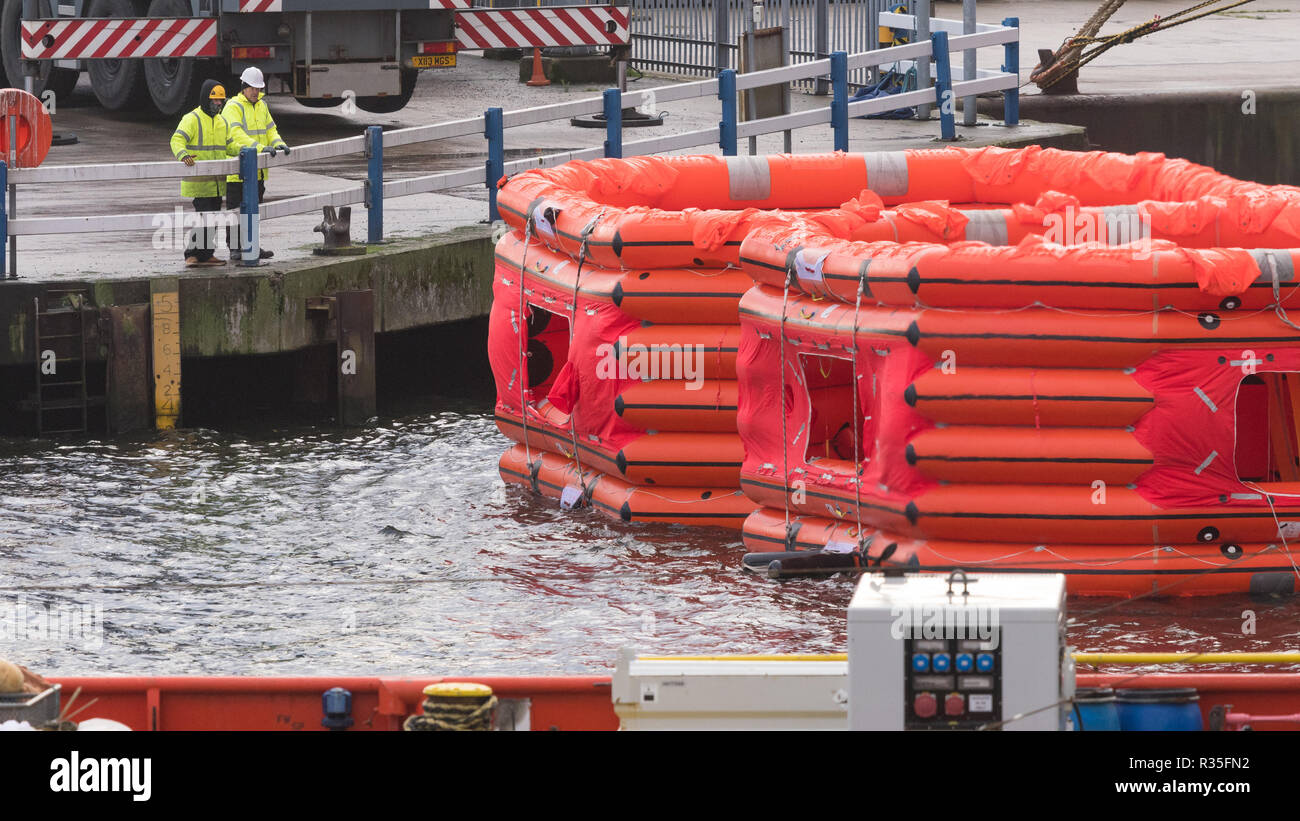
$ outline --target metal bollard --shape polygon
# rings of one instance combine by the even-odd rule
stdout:
[[[718,97],[721,101],[721,109],[722,119],[719,124],[719,132],[720,136],[719,145],[725,156],[737,156],[737,105],[736,74],[734,70],[726,69],[719,73],[718,79],[719,85]]]
[[[258,185],[258,151],[255,147],[249,146],[241,149],[239,159],[240,174],[242,183],[242,198],[240,214],[243,242],[240,249],[242,267],[252,267],[260,264],[260,251]]]
[[[848,115],[847,111],[848,95],[847,52],[837,51],[830,55],[832,92],[831,119],[834,136],[834,150],[847,152],[849,147],[848,132]]]
[[[603,111],[606,123],[606,139],[604,145],[604,157],[619,158],[623,157],[622,148],[622,112],[621,91],[615,87],[603,91]]]
[[[504,175],[504,140],[503,109],[499,107],[491,107],[485,113],[485,126],[484,135],[488,141],[488,158],[485,163],[486,173],[486,183],[489,199],[488,222],[496,222],[501,218],[497,206],[497,183]]]
[[[941,140],[952,141],[956,139],[955,128],[955,114],[956,102],[952,88],[951,65],[947,33],[942,31],[931,34],[932,49],[935,65],[936,78],[935,89],[941,127]]]
[[[1004,44],[1004,63],[1002,70],[1014,75],[1016,82],[1016,86],[1003,92],[1004,96],[1004,124],[1008,126],[1019,125],[1019,41]],[[1019,23],[1018,18],[1012,17],[1003,20],[1001,25],[1018,29]]]
[[[368,175],[365,191],[365,204],[368,210],[368,233],[367,242],[372,244],[383,242],[383,134],[381,126],[369,126],[366,132],[366,155],[368,159]]]

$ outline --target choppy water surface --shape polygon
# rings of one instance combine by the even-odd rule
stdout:
[[[195,429],[144,438],[65,443],[0,440],[0,652],[43,672],[63,674],[510,674],[608,671],[622,645],[669,653],[843,651],[850,578],[776,583],[740,572],[740,536],[724,531],[626,525],[589,511],[565,513],[554,503],[502,485],[495,464],[505,445],[485,407],[459,405],[387,420],[365,431],[299,426],[243,434]],[[1300,607],[1291,602],[1263,605],[1242,597],[1131,602],[1072,600],[1072,643],[1089,650],[1181,649],[1222,650],[1296,649],[1300,644]],[[102,640],[40,634],[39,614],[61,612],[88,615],[103,607]],[[1243,611],[1253,610],[1255,634],[1243,634]],[[26,624],[15,618],[20,603],[26,607]]]

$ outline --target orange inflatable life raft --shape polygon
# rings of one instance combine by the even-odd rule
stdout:
[[[490,351],[498,386],[498,420],[507,436],[576,459],[573,482],[589,469],[631,483],[727,488],[735,481],[761,509],[750,517],[754,539],[784,549],[765,528],[778,520],[851,528],[860,561],[878,561],[880,540],[927,569],[954,560],[984,568],[1016,568],[1032,554],[1051,550],[1067,573],[1105,578],[1073,590],[1133,593],[1161,583],[1163,566],[1180,579],[1199,562],[1209,576],[1183,591],[1281,590],[1276,564],[1300,532],[1300,326],[1288,317],[1300,237],[1300,189],[1238,181],[1183,160],[1030,147],[759,157],[637,157],[526,171],[502,182],[498,205],[515,232],[499,245]],[[663,381],[595,375],[633,345],[699,344],[701,336],[719,336],[702,390],[680,372]],[[757,284],[738,303],[739,338],[727,328],[736,265]],[[734,458],[744,462],[734,481],[723,476]]]
[[[538,242],[531,243],[526,250],[522,234],[511,232],[498,243],[495,254],[497,264],[517,271],[528,261],[532,276],[548,280],[558,287],[571,290],[580,277],[579,294],[596,300],[607,301],[629,316],[649,322],[668,324],[722,324],[733,327],[737,324],[737,306],[741,297],[753,284],[751,277],[737,267],[721,268],[686,268],[606,269],[587,261],[579,273],[577,261]]]
[[[577,477],[578,467],[572,459],[547,451],[530,452],[522,445],[515,445],[503,453],[499,461],[499,471],[505,482],[526,487],[548,498],[563,499],[566,488],[582,488],[583,501],[601,512],[625,522],[642,522],[660,524],[682,524],[740,529],[755,506],[739,490],[726,488],[645,487],[632,484],[584,467],[585,474],[581,482]]]
[[[751,519],[751,548],[782,550],[771,523],[816,522],[822,532],[847,524],[858,535],[857,556],[867,562],[869,538],[927,569],[958,564],[1009,569],[1046,550],[1059,558],[1047,566],[1082,575],[1132,576],[1127,582],[1078,582],[1073,588],[1087,592],[1147,592],[1171,578],[1183,592],[1292,591],[1297,576],[1288,541],[1300,535],[1300,328],[1285,313],[1293,292],[1300,189],[1242,183],[1193,165],[1146,156],[1085,155],[1066,174],[1049,152],[971,151],[942,198],[990,204],[989,183],[1018,192],[1010,207],[974,211],[932,202],[894,208],[894,221],[921,225],[942,241],[879,240],[885,198],[867,191],[829,215],[777,215],[750,230],[742,244],[741,265],[760,283],[742,299],[738,426],[747,449],[741,488],[769,509]],[[1061,205],[1097,222],[1128,207],[1148,221],[1115,245],[1091,241],[1068,247],[1023,224]],[[848,397],[828,402],[819,374],[848,366],[854,377],[833,390]],[[909,172],[948,159],[908,155]],[[828,429],[842,430],[832,449],[820,440]],[[1005,243],[971,242],[971,228]],[[1014,227],[1020,219],[1020,243],[1005,244]],[[1216,575],[1203,583],[1186,578],[1195,571]]]

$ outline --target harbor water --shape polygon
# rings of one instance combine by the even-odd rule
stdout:
[[[0,654],[47,674],[431,675],[608,672],[622,646],[663,653],[843,652],[846,638],[845,609],[856,581],[850,577],[776,582],[741,571],[742,548],[738,532],[624,524],[589,510],[565,512],[554,502],[502,484],[495,463],[508,443],[495,429],[490,407],[481,401],[449,401],[380,419],[365,430],[327,425],[262,426],[238,431],[197,428],[111,440],[0,440]],[[1071,599],[1070,642],[1081,650],[1292,650],[1300,637],[1300,607],[1292,600],[1258,602],[1244,596],[1134,600]]]

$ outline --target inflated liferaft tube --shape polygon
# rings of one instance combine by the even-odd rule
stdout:
[[[1300,246],[1280,238],[1296,233],[1290,217],[1277,218],[1296,199],[1295,190],[1239,181],[1187,161],[1150,153],[1129,155],[1101,152],[1073,152],[1034,148],[930,149],[858,154],[777,155],[761,157],[643,157],[570,162],[558,168],[529,170],[502,180],[497,202],[505,222],[576,259],[584,258],[608,268],[736,264],[745,235],[769,221],[772,209],[812,212],[859,201],[866,190],[885,205],[910,205],[916,220],[859,220],[860,239],[934,240],[936,230],[947,241],[998,239],[998,221],[1013,239],[1020,226],[1069,208],[1102,208],[1154,202],[1147,210],[1152,230],[1185,246],[1279,248]],[[1008,217],[928,216],[914,204],[927,201],[958,205],[1000,205],[1019,209],[1008,228]],[[902,224],[916,229],[914,236],[878,235],[883,227]],[[1112,214],[1111,224],[1127,224],[1130,213]],[[853,211],[871,211],[869,197]],[[952,222],[962,222],[962,234],[953,234]],[[1096,242],[1116,242],[1120,236],[1109,236]]]
[[[886,571],[947,573],[957,569],[982,573],[1065,573],[1069,593],[1079,595],[1126,597],[1151,594],[1154,589],[1171,596],[1219,595],[1246,592],[1286,594],[1295,592],[1295,571],[1286,552],[1276,543],[1237,544],[1223,543],[1164,544],[1156,548],[1137,549],[1132,545],[1056,544],[919,539],[870,528],[859,530],[855,522],[795,513],[787,520],[781,509],[761,508],[744,520],[743,539],[747,551],[786,557],[784,564],[795,576],[803,556],[827,556],[838,561],[813,563],[819,570],[863,568]]]

